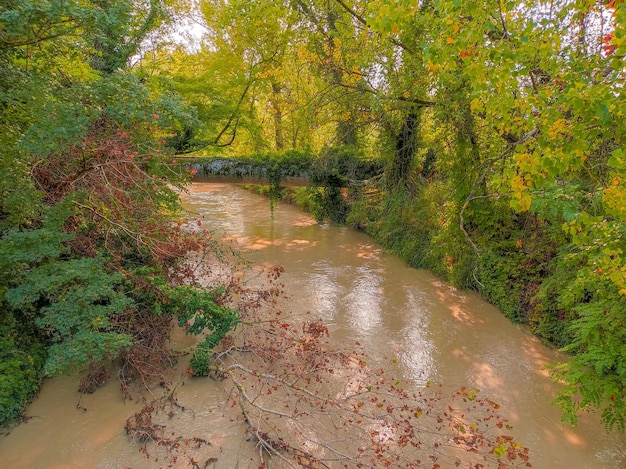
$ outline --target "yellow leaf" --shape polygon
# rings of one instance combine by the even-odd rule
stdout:
[[[447,44],[451,44],[455,41],[454,40],[452,37],[448,37],[446,41]]]
[[[470,107],[472,112],[479,112],[483,110],[484,110],[484,106],[480,99],[478,98],[474,98],[470,103]]]

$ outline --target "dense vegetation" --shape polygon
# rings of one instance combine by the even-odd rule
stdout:
[[[184,181],[170,155],[272,155],[275,163],[284,155],[308,154],[321,186],[295,196],[322,217],[366,230],[413,265],[427,267],[456,285],[478,290],[513,320],[529,324],[538,335],[572,353],[573,361],[553,369],[554,376],[568,384],[557,399],[571,422],[581,410],[600,410],[607,427],[623,430],[626,416],[626,243],[624,72],[626,6],[620,1],[573,0],[537,1],[380,0],[198,1],[190,11],[184,1],[79,0],[35,2],[14,0],[0,9],[0,148],[0,269],[1,287],[2,420],[17,417],[41,376],[114,357],[128,357],[148,328],[164,327],[156,319],[197,311],[200,299],[211,312],[207,329],[223,331],[236,322],[232,312],[216,305],[216,294],[177,285],[186,252],[207,247],[200,235],[186,234],[170,223],[178,202],[172,187]],[[202,24],[203,38],[186,47],[166,42],[167,20],[177,14]],[[353,177],[344,161],[375,161],[382,170],[367,178]]]
[[[136,5],[133,1],[98,1],[9,2],[0,9],[0,110],[2,117],[0,176],[0,305],[2,312],[0,319],[0,424],[18,419],[44,376],[84,367],[89,370],[80,388],[91,390],[110,373],[105,364],[115,359],[125,387],[133,381],[159,378],[171,359],[166,341],[173,317],[184,323],[200,309],[208,313],[203,325],[211,332],[206,341],[217,342],[237,320],[234,312],[219,306],[216,293],[192,287],[193,277],[186,271],[185,257],[189,251],[209,251],[209,241],[200,233],[188,233],[172,222],[179,205],[175,190],[189,177],[174,170],[164,158],[171,153],[162,141],[175,123],[189,120],[189,110],[171,93],[150,88],[125,66],[149,33],[164,19],[166,11],[159,1]]]

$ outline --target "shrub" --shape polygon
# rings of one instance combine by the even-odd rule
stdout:
[[[1,304],[4,310],[0,316],[0,427],[16,422],[21,418],[23,409],[37,392],[41,380],[43,367],[46,357],[45,347],[36,340],[33,329],[29,328],[24,317],[18,322],[12,313],[6,309],[6,304]]]

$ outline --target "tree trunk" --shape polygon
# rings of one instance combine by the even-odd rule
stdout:
[[[417,139],[420,123],[420,114],[421,110],[412,109],[405,116],[400,130],[395,139],[395,148],[394,157],[388,171],[388,180],[391,186],[400,186],[409,187],[412,166],[417,146]]]
[[[280,104],[280,97],[282,90],[279,84],[274,82],[272,85],[273,97],[271,103],[274,113],[275,141],[275,146],[277,151],[284,150],[285,146],[283,131],[283,127],[282,112]]]

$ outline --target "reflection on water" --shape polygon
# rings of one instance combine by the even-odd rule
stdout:
[[[433,340],[429,338],[429,303],[426,296],[419,289],[408,289],[407,294],[407,310],[399,313],[407,318],[406,324],[402,329],[402,351],[400,356],[408,377],[416,383],[423,385],[429,381],[437,381],[436,370],[436,362],[434,357],[436,352]]]
[[[296,296],[289,300],[289,310],[293,310],[292,306],[293,302],[308,306],[305,308],[301,308],[299,312],[303,309],[309,310],[314,312],[316,316],[324,318],[328,322],[332,322],[337,310],[337,305],[344,293],[342,288],[338,288],[338,284],[342,274],[342,268],[333,266],[330,262],[324,261],[320,261],[301,266],[302,269],[307,269],[309,273],[306,278],[291,278],[291,276],[287,276],[283,278],[283,283],[286,279],[295,288],[288,288],[288,294]],[[276,260],[272,255],[272,260]]]
[[[382,306],[383,296],[382,279],[381,274],[365,265],[356,269],[352,282],[345,297],[348,321],[353,329],[360,335],[367,335],[378,330],[382,320]]]
[[[383,366],[396,367],[404,386],[422,387],[427,381],[442,383],[449,391],[463,386],[480,389],[481,395],[499,403],[513,425],[513,435],[531,449],[533,467],[543,469],[576,468],[597,469],[626,467],[626,441],[622,437],[606,435],[593,416],[583,416],[579,427],[572,429],[561,425],[559,411],[550,404],[557,389],[541,368],[565,358],[504,318],[497,310],[474,295],[458,291],[425,272],[408,268],[396,258],[386,254],[365,235],[345,228],[321,226],[292,206],[279,205],[272,218],[267,200],[230,184],[195,184],[185,197],[187,210],[218,237],[232,240],[242,248],[249,250],[248,257],[258,265],[282,265],[286,270],[282,280],[290,297],[280,309],[297,313],[309,311],[327,322],[334,340],[349,343],[359,342],[372,358]],[[66,378],[47,382],[40,397],[28,411],[36,417],[0,441],[0,453],[3,467],[17,468],[84,467],[153,467],[140,457],[123,433],[123,420],[136,410],[136,403],[122,402],[114,382],[86,399],[87,414],[75,410],[75,383]],[[213,437],[219,452],[218,469],[255,467],[253,445],[244,441],[245,426],[234,417],[222,417],[225,410],[218,405],[224,398],[220,387],[208,380],[187,380],[178,393],[187,407],[195,409],[195,417],[180,423],[181,428]]]

